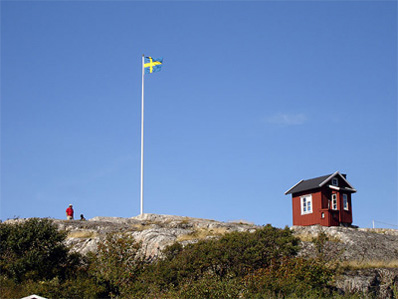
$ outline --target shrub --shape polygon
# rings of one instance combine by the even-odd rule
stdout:
[[[334,273],[333,269],[327,268],[320,260],[316,259],[290,258],[282,261],[282,263],[273,263],[271,267],[259,269],[246,276],[245,283],[249,298],[266,298],[275,297],[296,296],[300,298],[313,296],[321,298],[331,294],[331,284]]]
[[[141,247],[141,243],[136,243],[133,237],[119,234],[108,234],[104,243],[99,244],[97,254],[90,256],[90,267],[89,274],[96,278],[98,283],[101,285],[106,285],[111,296],[118,296],[125,297],[125,294],[129,292],[138,276],[141,272],[143,268],[144,262],[143,258],[140,256],[139,251]]]
[[[5,277],[4,276],[0,278],[1,290],[0,298],[20,298],[28,296],[32,294],[36,294],[43,297],[56,299],[61,298],[79,299],[82,298],[107,298],[107,295],[103,286],[97,284],[95,280],[85,275],[79,275],[72,279],[68,279],[64,281],[60,281],[58,277],[56,277],[50,280],[36,281],[30,280],[26,280],[22,283],[17,283],[13,280]]]
[[[63,243],[67,234],[58,230],[51,220],[45,219],[32,218],[25,221],[14,223],[0,223],[0,272],[1,298],[20,298],[34,293],[45,297],[58,298],[93,298],[103,296],[103,287],[97,284],[93,278],[87,275],[87,265],[81,255],[77,253],[69,253],[68,249]]]
[[[153,267],[153,275],[155,282],[163,288],[167,288],[170,286],[178,286],[182,281],[191,280],[198,280],[208,274],[216,275],[220,280],[237,277],[242,277],[257,269],[268,267],[271,263],[277,261],[282,258],[296,255],[298,248],[298,239],[296,239],[288,228],[280,229],[268,225],[252,233],[248,232],[236,232],[227,234],[219,239],[202,240],[195,244],[190,244],[183,248],[181,244],[175,244],[167,248],[164,252],[165,258],[156,263]]]
[[[198,280],[187,279],[181,282],[180,287],[176,291],[172,291],[167,294],[166,293],[166,297],[173,298],[189,299],[194,298],[211,298],[215,299],[218,298],[222,299],[231,298],[239,298],[242,291],[242,287],[240,283],[239,279],[227,279],[221,280],[218,276],[211,274],[206,274]]]
[[[56,227],[51,220],[33,218],[16,224],[4,223],[0,223],[0,272],[6,277],[13,279],[18,282],[28,279],[38,280],[39,279],[51,279],[58,275],[64,276],[67,269],[71,262],[76,261],[75,256],[69,256],[67,247],[63,243],[66,237],[66,233],[58,231]]]

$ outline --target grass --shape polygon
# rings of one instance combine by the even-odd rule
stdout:
[[[93,238],[97,236],[97,233],[92,231],[80,230],[76,230],[78,231],[73,231],[68,233],[67,238]]]
[[[371,229],[363,230],[366,232],[378,234],[390,234],[390,233],[398,230],[394,229],[388,229],[378,228],[375,228]]]
[[[193,232],[189,234],[183,235],[178,236],[177,240],[178,242],[194,240],[200,240],[204,239],[208,237],[219,236],[223,235],[227,232],[226,228],[219,227],[221,228],[216,228],[208,230],[206,229],[198,229]]]
[[[185,225],[190,223],[190,219],[187,217],[184,218],[184,219],[180,221],[180,224],[185,224]]]
[[[308,233],[304,233],[302,234],[295,234],[295,237],[299,238],[302,242],[313,242],[313,238],[314,239],[317,237],[313,234]],[[338,243],[342,241],[338,238],[339,237],[329,235],[327,235],[328,239],[329,242],[333,242]]]
[[[294,236],[301,240],[303,242],[312,242],[312,241],[314,237],[312,234],[295,234]]]
[[[140,223],[136,224],[131,224],[130,227],[132,229],[135,231],[142,231],[156,227],[164,227],[165,222],[149,220],[145,220]]]
[[[143,231],[148,229],[153,228],[153,224],[136,224],[129,226],[135,231]]]
[[[357,270],[365,269],[382,268],[398,268],[398,258],[397,260],[393,260],[387,261],[378,260],[352,261],[347,261],[342,263],[341,266],[348,269]]]

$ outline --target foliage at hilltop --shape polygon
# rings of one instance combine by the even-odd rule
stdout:
[[[88,273],[100,285],[105,285],[108,291],[108,295],[113,297],[129,293],[129,287],[134,284],[137,278],[143,270],[144,263],[144,259],[139,253],[142,244],[136,242],[131,236],[125,236],[121,235],[109,234],[104,243],[100,244],[98,250],[97,254],[89,254],[90,267]]]
[[[202,240],[197,243],[188,245],[184,247],[177,243],[165,249],[165,257],[153,264],[149,265],[137,280],[134,288],[144,290],[142,293],[136,293],[137,297],[192,298],[267,298],[283,296],[298,295],[302,297],[313,294],[329,295],[331,287],[329,283],[332,279],[333,273],[324,267],[320,261],[299,259],[295,257],[299,249],[299,242],[288,228],[280,229],[268,225],[252,233],[248,232],[236,232],[225,235],[219,239]],[[132,297],[133,293],[120,294],[124,297]],[[288,283],[286,279],[297,277]],[[303,279],[311,275],[311,279]]]
[[[98,252],[86,258],[77,254],[71,254],[62,244],[66,234],[57,230],[50,220],[32,219],[20,224],[0,224],[1,249],[0,258],[0,267],[1,298],[20,298],[34,293],[49,298],[246,298],[287,298],[326,297],[335,295],[332,285],[335,269],[320,258],[305,259],[297,257],[300,243],[288,228],[280,229],[267,225],[253,232],[237,232],[226,234],[219,238],[212,238],[184,246],[177,243],[164,250],[163,258],[151,263],[144,260],[141,254],[142,245],[126,234],[111,234],[99,247]],[[326,240],[321,239],[319,245]]]
[[[97,288],[95,281],[87,275],[87,266],[82,256],[70,252],[63,242],[67,233],[58,231],[52,220],[33,218],[28,220],[15,223],[0,223],[0,298],[20,298],[34,293],[53,298],[84,298],[103,295],[101,288]]]
[[[50,279],[58,275],[64,276],[67,269],[66,265],[72,261],[73,256],[68,255],[68,250],[62,243],[66,236],[64,232],[60,232],[46,219],[31,219],[28,221],[19,223],[15,225],[1,223],[0,228],[0,272],[8,277],[13,279],[17,282],[28,279]]]
[[[257,269],[266,268],[272,263],[276,263],[284,258],[293,257],[298,252],[298,240],[293,237],[289,229],[279,230],[269,225],[252,233],[247,232],[243,233],[236,232],[225,235],[219,239],[203,240],[194,244],[190,244],[185,247],[177,243],[165,249],[165,258],[154,265],[155,272],[153,277],[157,277],[157,283],[163,287],[169,285],[178,286],[180,281],[188,279],[195,279],[209,273],[223,280],[238,277],[242,277]]]

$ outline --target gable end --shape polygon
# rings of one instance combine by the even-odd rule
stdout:
[[[333,178],[335,178],[337,176],[345,182],[349,187],[351,189],[356,191],[354,187],[346,180],[346,176],[341,174],[339,171],[337,171],[331,175],[324,180],[324,181],[319,184],[319,187],[322,187],[324,185]]]

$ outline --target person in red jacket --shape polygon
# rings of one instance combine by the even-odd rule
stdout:
[[[67,220],[73,220],[73,216],[74,212],[72,204],[70,204],[68,208],[67,207],[66,212]]]

